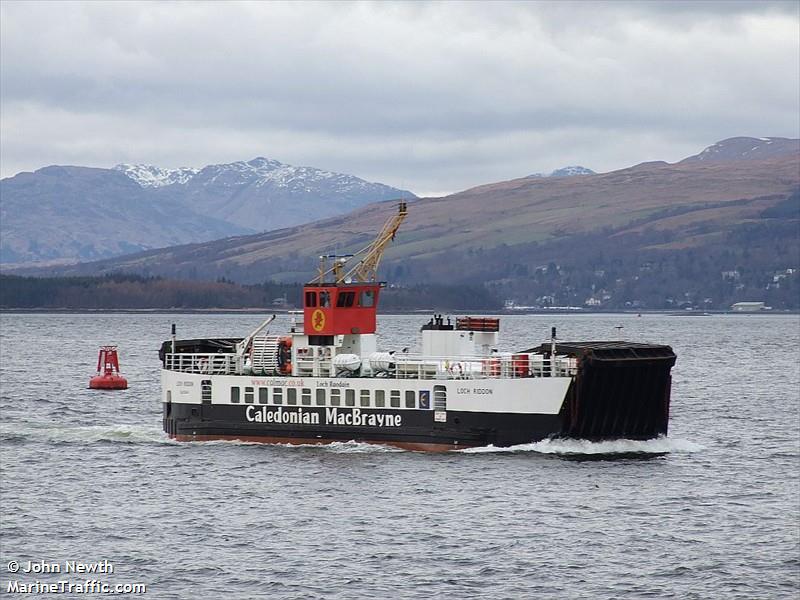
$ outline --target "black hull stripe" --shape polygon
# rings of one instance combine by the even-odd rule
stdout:
[[[246,420],[246,406],[173,404],[164,408],[164,430],[176,440],[235,439],[284,443],[322,443],[352,441],[396,445],[402,447],[444,446],[448,449],[489,445],[508,446],[538,441],[559,434],[562,428],[560,415],[484,413],[448,411],[446,423],[435,422],[433,411],[408,410],[392,411],[402,417],[402,426],[383,427],[325,424],[324,416],[320,416],[317,424],[258,422]],[[372,414],[376,412],[364,409],[361,414]],[[305,411],[313,413],[313,406]]]

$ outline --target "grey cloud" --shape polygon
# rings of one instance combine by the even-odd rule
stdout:
[[[234,3],[1,3],[1,16],[0,89],[3,117],[3,176],[52,162],[109,165],[122,161],[151,162],[166,166],[197,165],[266,155],[289,162],[345,171],[418,191],[451,190],[578,162],[603,171],[651,158],[677,159],[719,139],[735,135],[799,135],[798,16],[795,2],[433,3],[322,4]]]

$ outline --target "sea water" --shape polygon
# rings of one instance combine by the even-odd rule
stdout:
[[[224,442],[175,443],[161,432],[158,347],[175,321],[179,337],[243,336],[258,325],[263,315],[99,314],[3,314],[0,318],[0,457],[2,468],[0,495],[0,586],[70,582],[74,585],[146,585],[146,598],[646,598],[797,598],[800,582],[800,323],[793,315],[725,315],[685,317],[662,315],[559,315],[502,317],[502,350],[523,350],[545,341],[554,325],[561,340],[623,339],[669,344],[676,350],[669,436],[645,442],[626,440],[601,442],[550,440],[508,448],[479,448],[443,454],[428,454],[349,442],[317,447]],[[123,375],[129,379],[129,390],[110,392],[87,390],[100,344],[118,344]],[[414,348],[422,316],[382,316],[379,321],[384,349]],[[96,571],[63,572],[67,562]],[[279,317],[272,330],[285,331],[289,318]]]

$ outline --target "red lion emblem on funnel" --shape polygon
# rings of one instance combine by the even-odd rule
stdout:
[[[318,309],[313,312],[311,320],[312,320],[312,326],[315,331],[321,331],[324,329],[326,320],[324,312]]]

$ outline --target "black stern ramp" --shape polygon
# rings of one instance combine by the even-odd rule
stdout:
[[[667,434],[669,416],[671,385],[671,370],[677,358],[670,346],[618,341],[597,341],[593,342],[562,342],[556,344],[556,355],[577,359],[577,372],[569,389],[562,411],[562,436],[583,439],[650,439]],[[550,355],[551,345],[547,343],[530,351]]]

